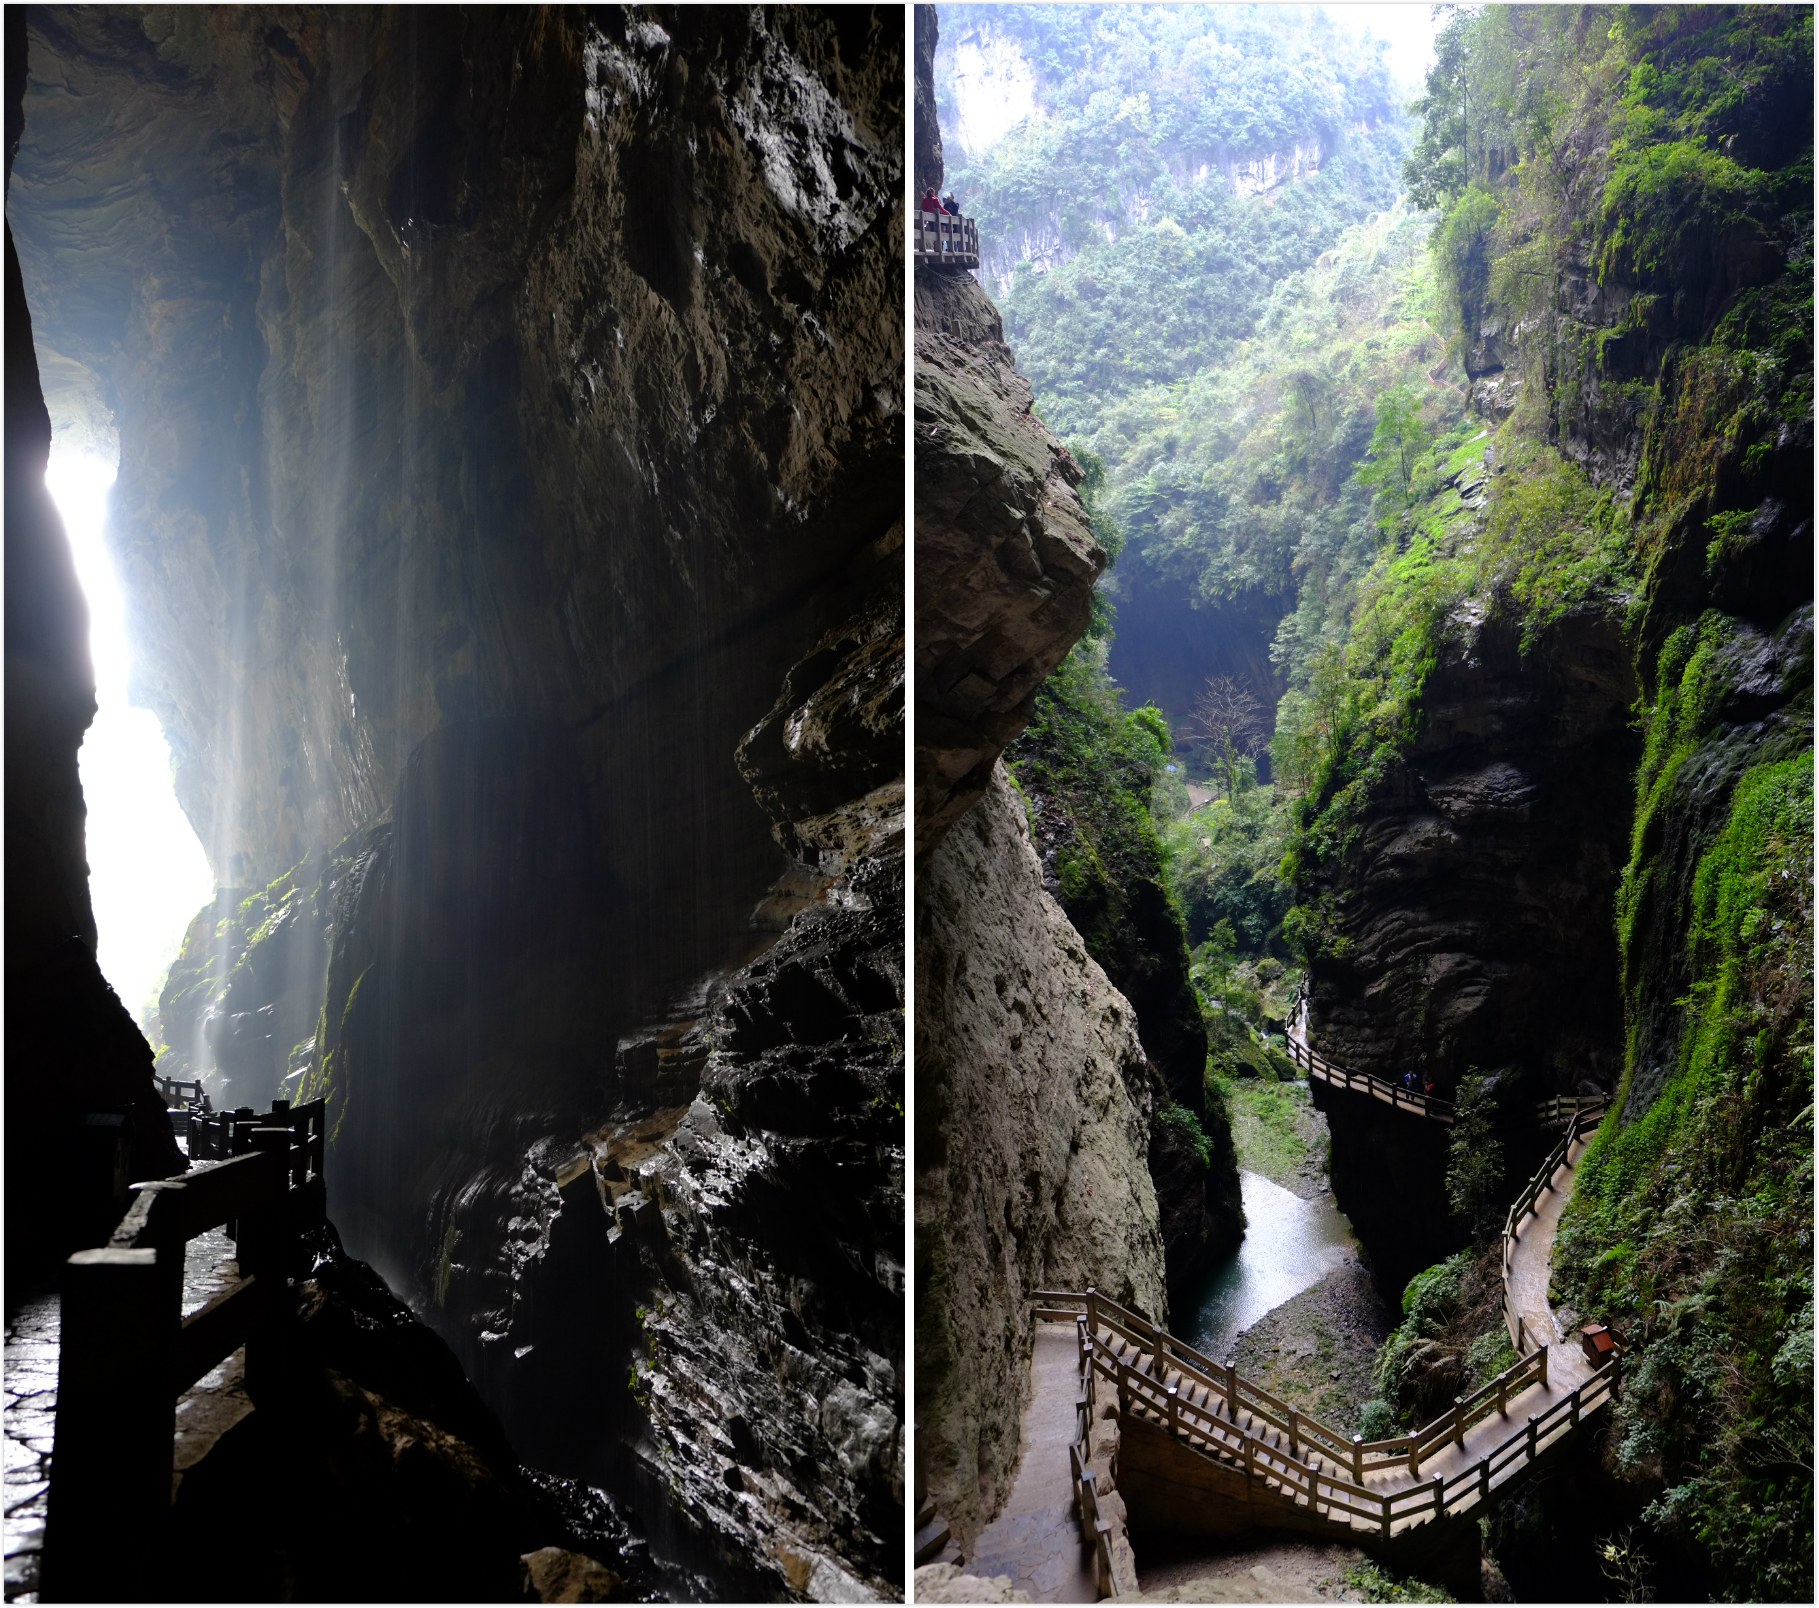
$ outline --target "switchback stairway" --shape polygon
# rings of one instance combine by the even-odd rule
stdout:
[[[1559,1333],[1546,1300],[1547,1272],[1560,1210],[1571,1191],[1575,1166],[1601,1113],[1575,1111],[1558,1145],[1511,1206],[1502,1239],[1506,1318],[1518,1362],[1409,1435],[1371,1442],[1334,1430],[1095,1291],[1038,1293],[1036,1319],[1074,1326],[1080,1406],[1089,1419],[1112,1392],[1121,1429],[1115,1483],[1134,1521],[1145,1526],[1214,1535],[1257,1529],[1301,1531],[1360,1546],[1405,1568],[1421,1566],[1458,1548],[1483,1507],[1566,1441],[1618,1391],[1620,1357],[1593,1370]],[[1092,1495],[1076,1482],[1083,1512]]]

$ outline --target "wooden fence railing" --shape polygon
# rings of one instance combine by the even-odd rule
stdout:
[[[1111,1524],[1101,1513],[1095,1473],[1091,1466],[1090,1427],[1097,1403],[1091,1360],[1091,1338],[1087,1335],[1085,1315],[1040,1305],[1052,1296],[1065,1301],[1066,1296],[1037,1290],[1033,1314],[1037,1322],[1074,1322],[1082,1383],[1075,1404],[1075,1430],[1069,1445],[1070,1475],[1082,1537],[1094,1548],[1096,1585],[1102,1599],[1121,1595],[1111,1544]]]
[[[221,1160],[253,1149],[249,1135],[270,1121],[270,1116],[262,1116],[248,1106],[217,1113],[192,1113],[189,1128],[189,1154],[191,1162]],[[323,1119],[321,1100],[295,1109],[294,1115],[310,1124],[310,1133],[319,1144]],[[271,1115],[293,1111],[285,1102],[276,1102]]]
[[[200,1104],[203,1097],[202,1080],[183,1080],[155,1074],[155,1079],[159,1086],[161,1095],[168,1107],[178,1102],[190,1105]]]
[[[1296,1010],[1286,1035],[1290,1057],[1312,1077],[1336,1087],[1366,1094],[1396,1108],[1450,1125],[1454,1121],[1452,1104],[1441,1098],[1406,1088],[1390,1079],[1342,1068],[1313,1052],[1305,1037],[1305,1005]]]
[[[915,263],[975,268],[980,265],[978,234],[976,221],[967,217],[931,212],[920,208],[912,213],[911,240]]]
[[[1261,1480],[1282,1499],[1298,1502],[1318,1516],[1365,1523],[1386,1540],[1397,1527],[1471,1511],[1488,1497],[1499,1476],[1518,1463],[1533,1459],[1615,1392],[1616,1361],[1500,1440],[1465,1470],[1419,1483],[1421,1462],[1447,1443],[1463,1447],[1467,1430],[1495,1414],[1507,1418],[1509,1403],[1531,1383],[1546,1383],[1547,1347],[1540,1347],[1413,1434],[1372,1442],[1347,1436],[1301,1411],[1094,1291],[1080,1293],[1040,1292],[1042,1301],[1076,1303],[1094,1370],[1117,1386],[1121,1414],[1140,1413],[1201,1450],[1243,1469],[1248,1483]],[[1374,1489],[1365,1482],[1372,1473],[1410,1479],[1393,1490]],[[1264,1438],[1258,1424],[1285,1437],[1286,1446]],[[1202,1402],[1182,1387],[1201,1386]]]
[[[1551,1182],[1554,1173],[1565,1160],[1574,1142],[1585,1133],[1597,1127],[1602,1120],[1606,1102],[1600,1101],[1574,1113],[1564,1132],[1536,1173],[1531,1177],[1508,1210],[1502,1234],[1501,1278],[1504,1296],[1504,1315],[1512,1344],[1520,1354],[1527,1337],[1524,1317],[1516,1308],[1510,1289],[1510,1275],[1522,1221]]]
[[[283,1106],[232,1129],[233,1156],[195,1166],[177,1178],[132,1186],[135,1198],[106,1247],[75,1252],[66,1265],[61,1307],[58,1395],[42,1577],[45,1601],[139,1600],[146,1596],[146,1571],[163,1552],[172,1491],[175,1398],[244,1344],[249,1394],[281,1367],[278,1316],[299,1234],[325,1220],[323,1109],[321,1101],[294,1108]],[[185,1318],[181,1310],[187,1241],[226,1223],[236,1239],[239,1278],[233,1286]]]
[[[1609,1104],[1609,1095],[1600,1094],[1593,1096],[1556,1096],[1536,1104],[1537,1125],[1544,1127],[1570,1123],[1581,1114],[1589,1112],[1603,1112]]]

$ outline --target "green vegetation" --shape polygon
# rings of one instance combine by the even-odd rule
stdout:
[[[1285,1083],[1258,1078],[1239,1081],[1218,1080],[1232,1115],[1233,1135],[1241,1167],[1290,1188],[1293,1180],[1305,1176],[1312,1146],[1310,1139],[1312,1104],[1305,1083]]]
[[[1585,1159],[1559,1236],[1559,1281],[1583,1310],[1613,1324],[1641,1353],[1616,1414],[1618,1471],[1663,1488],[1644,1520],[1697,1541],[1740,1597],[1797,1595],[1810,1578],[1812,1493],[1812,886],[1813,759],[1808,752],[1750,767],[1737,781],[1721,832],[1696,862],[1687,945],[1693,991],[1686,997],[1675,1062],[1646,1112],[1627,1127],[1609,1118]],[[1668,766],[1652,739],[1695,718],[1697,687],[1713,677],[1683,640],[1670,646],[1688,663],[1678,688],[1665,688],[1650,733],[1655,764],[1644,768],[1639,826]],[[1658,879],[1664,869],[1648,857],[1642,836],[1627,885],[1630,953],[1640,963],[1634,914],[1645,867]],[[1625,1089],[1639,1068],[1632,1053]]]
[[[1499,1228],[1504,1172],[1502,1145],[1493,1137],[1497,1105],[1489,1083],[1474,1067],[1459,1087],[1455,1100],[1446,1187],[1452,1209],[1472,1220],[1475,1240],[1482,1245]]]
[[[982,26],[1015,40],[1039,75],[1038,111],[991,150],[950,156],[949,180],[987,241],[1040,241],[1055,267],[1043,274],[1022,262],[1003,306],[1007,333],[1055,426],[1068,435],[1092,434],[1107,401],[1137,386],[1169,383],[1226,362],[1231,344],[1248,336],[1274,285],[1333,245],[1341,230],[1391,205],[1406,137],[1403,114],[1377,46],[1364,46],[1319,9],[1248,7],[943,7],[944,40]],[[1237,194],[1233,167],[1275,159],[1286,169],[1297,154],[1314,171],[1263,196]],[[949,80],[937,87],[946,130],[958,128]]]
[[[1207,740],[1150,770],[1152,852],[1185,922],[1209,1033],[1211,1085],[1229,1100],[1246,1144],[1289,1146],[1270,1052],[1287,962],[1342,956],[1335,910],[1356,879],[1359,824],[1421,732],[1430,676],[1490,621],[1512,627],[1525,657],[1553,653],[1570,621],[1593,616],[1630,651],[1643,749],[1614,924],[1628,1040],[1620,1096],[1587,1155],[1559,1239],[1555,1280],[1563,1299],[1618,1328],[1630,1350],[1609,1462],[1642,1516],[1597,1544],[1619,1587],[1652,1559],[1721,1596],[1805,1599],[1812,1583],[1812,833],[1810,637],[1779,621],[1805,597],[1764,590],[1766,529],[1810,510],[1812,393],[1812,11],[1796,7],[1516,7],[1456,8],[1443,24],[1396,201],[1372,188],[1387,139],[1359,142],[1277,199],[1282,225],[1184,165],[1183,63],[1208,59],[1238,15],[1159,25],[1150,12],[1025,14],[1013,23],[1044,75],[1043,111],[996,152],[969,154],[981,210],[1034,239],[1052,218],[1063,267],[1018,273],[1006,323],[1036,382],[1039,408],[1105,467],[1094,494],[1129,537],[1120,568],[1207,611],[1279,617],[1272,657],[1281,676],[1266,786]],[[1493,1257],[1464,1252],[1412,1281],[1366,1419],[1379,1431],[1425,1418],[1510,1362]],[[1454,1199],[1489,1224],[1509,1194],[1480,1143],[1454,1155]],[[1230,126],[1285,54],[1272,43],[1223,104]],[[1215,799],[1189,812],[1174,786],[1205,773]]]
[[[1365,1405],[1360,1431],[1367,1438],[1386,1438],[1427,1423],[1451,1406],[1455,1396],[1468,1393],[1517,1361],[1502,1316],[1501,1245],[1460,1253],[1410,1279],[1402,1295],[1403,1320],[1380,1349],[1373,1373],[1379,1400]]]
[[[1346,1585],[1361,1593],[1367,1603],[1447,1603],[1458,1601],[1439,1587],[1428,1584],[1412,1576],[1397,1575],[1372,1560],[1366,1559],[1347,1570],[1343,1578]]]
[[[1005,754],[1037,836],[1054,849],[1053,872],[1060,885],[1060,900],[1096,957],[1113,946],[1115,930],[1130,917],[1132,896],[1139,885],[1161,885],[1164,854],[1151,817],[1151,795],[1171,744],[1166,723],[1155,709],[1124,710],[1118,690],[1105,669],[1105,640],[1086,637],[1076,645],[1039,690],[1029,726]]]
[[[1199,1156],[1202,1166],[1210,1166],[1212,1161],[1212,1145],[1199,1120],[1191,1109],[1178,1104],[1167,1104],[1157,1112],[1157,1120],[1178,1129],[1185,1134]]]

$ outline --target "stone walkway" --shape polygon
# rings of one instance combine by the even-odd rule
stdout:
[[[7,1602],[37,1603],[58,1379],[60,1300],[54,1293],[8,1298],[4,1340],[4,1391],[0,1398],[0,1418],[4,1447],[4,1595]],[[226,1431],[252,1410],[243,1386],[244,1354],[242,1349],[209,1372],[176,1401],[173,1452],[173,1494],[183,1475]],[[234,1244],[223,1232],[214,1231],[191,1240],[186,1259],[183,1310],[187,1314],[230,1285],[235,1278]]]
[[[1575,1140],[1530,1213],[1517,1226],[1517,1244],[1512,1256],[1509,1283],[1512,1304],[1523,1319],[1530,1348],[1544,1341],[1550,1345],[1549,1378],[1569,1392],[1593,1373],[1575,1336],[1563,1336],[1548,1300],[1553,1245],[1562,1210],[1572,1193],[1577,1166],[1589,1143],[1589,1136]]]
[[[1070,1324],[1037,1324],[1034,1336],[1031,1367],[1032,1393],[1022,1419],[1018,1470],[1011,1494],[999,1516],[982,1532],[964,1566],[967,1574],[983,1578],[1006,1576],[1033,1601],[1090,1603],[1098,1600],[1091,1550],[1082,1544],[1070,1478],[1068,1448],[1073,1438],[1079,1378],[1075,1331]]]

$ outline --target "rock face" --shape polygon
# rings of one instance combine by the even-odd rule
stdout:
[[[104,1242],[124,1205],[127,1182],[179,1172],[184,1164],[151,1077],[153,1052],[97,967],[76,753],[96,708],[87,637],[88,617],[60,517],[43,483],[52,435],[32,339],[32,322],[9,221],[6,231],[5,555],[6,803],[6,1149],[7,1267],[21,1283],[51,1273],[70,1250]],[[7,188],[21,131],[27,62],[23,11],[7,17]]]
[[[916,275],[915,468],[918,517],[915,782],[917,853],[925,853],[983,792],[998,754],[1028,721],[1035,690],[1087,627],[1093,584],[1106,565],[1076,490],[1082,474],[1066,451],[1030,411],[1034,393],[1015,367],[996,308],[969,274],[928,267]]]
[[[165,1588],[194,1601],[519,1600],[526,1552],[600,1545],[603,1533],[578,1536],[553,1487],[522,1474],[512,1447],[444,1344],[398,1301],[370,1269],[340,1253],[331,1230],[295,1290],[281,1365],[266,1369],[253,1391],[256,1410],[225,1433],[184,1475],[173,1510],[175,1533],[207,1530],[210,1546],[181,1549],[180,1573]],[[635,1546],[625,1562],[615,1547],[611,1561],[636,1574],[645,1588],[658,1583]],[[598,1562],[564,1552],[595,1583],[625,1583]]]
[[[1180,914],[1170,897],[1155,840],[1133,829],[1129,811],[1148,793],[1147,773],[1114,778],[1104,766],[1085,774],[1040,721],[1011,747],[1047,892],[1060,904],[1091,955],[1136,1012],[1142,1044],[1155,1078],[1156,1122],[1151,1125],[1148,1164],[1158,1200],[1171,1296],[1184,1297],[1221,1258],[1236,1250],[1244,1228],[1240,1182],[1229,1123],[1221,1105],[1207,1100],[1208,1034],[1193,986]],[[1176,1116],[1165,1113],[1172,1105],[1191,1115],[1206,1140],[1205,1148]],[[1123,786],[1121,802],[1105,808],[1104,799]]]
[[[1410,751],[1375,793],[1335,907],[1344,956],[1319,960],[1310,973],[1310,1041],[1340,1065],[1397,1077],[1414,1066],[1450,1099],[1470,1070],[1499,1074],[1496,1096],[1507,1180],[1524,1179],[1548,1142],[1533,1131],[1533,1103],[1556,1093],[1611,1092],[1622,1069],[1623,1029],[1610,911],[1627,848],[1630,782],[1639,747],[1628,723],[1636,687],[1616,626],[1582,614],[1560,620],[1523,656],[1513,626],[1496,621],[1471,623],[1469,642],[1434,668],[1424,691],[1422,728]],[[1315,1100],[1331,1116],[1334,1197],[1371,1249],[1376,1276],[1387,1294],[1464,1242],[1444,1195],[1447,1133],[1366,1098],[1315,1085]]]
[[[917,947],[916,1355],[919,1472],[966,1545],[1008,1493],[1016,1462],[1033,1290],[1095,1287],[1161,1321],[1166,1311],[1163,1253],[1155,1195],[1146,1163],[1152,1102],[1151,1076],[1130,1010],[1046,891],[1021,810],[1000,765],[984,797],[938,845],[919,884]]]
[[[1311,1040],[1337,1063],[1382,1074],[1420,1067],[1448,1098],[1468,1069],[1521,1068],[1527,1098],[1613,1087],[1621,1064],[1622,1028],[1607,914],[1627,851],[1628,789],[1639,746],[1627,723],[1636,691],[1623,645],[1612,626],[1582,615],[1560,621],[1523,657],[1511,625],[1478,621],[1467,644],[1436,667],[1424,690],[1422,730],[1404,759],[1376,793],[1362,827],[1357,860],[1336,907],[1345,957],[1319,963],[1309,1004]]]
[[[180,793],[224,887],[161,1005],[173,1059],[262,1102],[277,1085],[331,1102],[330,1210],[350,1245],[436,1326],[531,1461],[630,1493],[659,1543],[734,1597],[896,1593],[901,1533],[902,55],[898,17],[862,6],[831,11],[615,8],[589,13],[38,12],[18,214],[28,288],[71,413],[105,402],[122,445],[113,534],[129,593],[140,690],[171,737]]]

